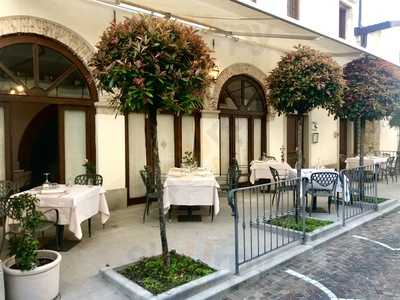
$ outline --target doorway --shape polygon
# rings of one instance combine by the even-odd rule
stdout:
[[[297,133],[298,127],[297,119],[298,119],[296,115],[287,115],[287,139],[286,143],[287,159],[288,164],[294,169],[297,161],[297,151],[298,137]],[[306,167],[308,164],[308,125],[307,127],[308,121],[308,116],[303,116],[303,137],[302,150],[303,158],[302,156],[303,166],[301,167]]]
[[[220,169],[221,175],[226,174],[232,159],[236,159],[244,177],[248,174],[250,162],[254,159],[259,159],[266,150],[266,112],[264,92],[259,84],[253,79],[244,75],[239,75],[230,78],[223,86],[219,99],[218,109],[221,111],[220,116]]]
[[[53,182],[59,182],[59,155],[58,115],[57,105],[48,105],[33,117],[27,125],[21,137],[18,147],[18,161],[19,169],[30,173],[31,180],[27,187],[37,186],[43,183],[44,179],[44,173],[49,173],[49,180]],[[23,122],[27,120],[13,119],[13,122]],[[25,109],[19,112],[18,111],[14,112],[19,115],[24,113]],[[12,124],[17,127],[21,128],[21,124]],[[15,175],[17,170],[13,170]]]

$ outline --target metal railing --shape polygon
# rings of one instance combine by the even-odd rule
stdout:
[[[271,183],[230,190],[228,196],[228,200],[231,207],[234,220],[235,248],[235,272],[238,273],[240,266],[253,260],[269,253],[282,247],[300,240],[305,241],[305,220],[304,185],[300,178]]]
[[[380,173],[380,169],[379,165],[371,165],[369,166],[358,167],[353,169],[343,170],[340,173],[340,178],[343,185],[342,199],[341,203],[342,211],[342,220],[344,226],[346,221],[371,210],[377,210],[378,206],[377,198],[378,188],[378,181]]]

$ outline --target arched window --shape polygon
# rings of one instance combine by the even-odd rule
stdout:
[[[31,177],[29,185],[38,184],[43,178],[43,172],[51,172],[50,179],[58,182],[62,182],[83,172],[82,162],[86,157],[91,163],[95,163],[95,103],[98,99],[96,86],[90,73],[82,61],[66,46],[55,40],[35,34],[14,34],[0,37],[0,136],[4,136],[3,148],[0,145],[0,177],[17,181],[21,174],[26,174],[25,178]],[[48,151],[52,155],[44,155]]]
[[[0,94],[17,95],[38,96],[55,98],[88,99],[95,100],[97,96],[95,87],[88,72],[81,62],[71,53],[57,42],[33,36],[32,34],[27,36],[20,36],[2,37],[0,43]]]
[[[236,158],[242,170],[246,174],[249,164],[254,159],[258,159],[266,149],[266,102],[264,92],[261,86],[253,78],[243,75],[239,75],[230,78],[224,85],[220,94],[218,108],[221,111],[220,116],[220,136],[221,140],[220,149],[221,174],[226,173],[229,163],[232,158]]]

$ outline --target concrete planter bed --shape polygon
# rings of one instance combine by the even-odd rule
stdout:
[[[226,270],[216,271],[211,274],[194,280],[171,289],[161,294],[155,295],[136,283],[119,273],[134,263],[113,268],[109,267],[105,268],[100,271],[103,277],[109,282],[116,285],[129,299],[139,300],[152,299],[162,300],[171,299],[183,300],[189,297],[208,289],[214,285],[219,283],[231,274]]]
[[[290,235],[297,240],[302,238],[303,232],[301,231],[267,223],[265,226],[262,224],[258,225],[256,224],[252,224],[252,227],[263,229],[274,234],[281,234],[283,231],[285,235]],[[329,233],[338,229],[342,226],[341,223],[341,219],[336,222],[330,221],[332,223],[325,225],[310,232],[305,232],[306,241],[312,241],[317,239],[328,234]],[[320,221],[327,221],[329,220],[325,220],[316,218],[306,218],[308,219],[312,219]],[[298,220],[301,222],[301,219]]]

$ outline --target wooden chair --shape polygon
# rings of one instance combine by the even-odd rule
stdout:
[[[83,174],[76,176],[74,182],[77,185],[91,185],[102,186],[103,182],[103,178],[101,175],[97,174]],[[89,237],[91,237],[91,218],[89,218],[88,221],[88,225]],[[104,224],[103,227],[104,229]]]
[[[152,202],[158,202],[158,200],[161,195],[160,191],[157,190],[156,187],[154,174],[149,166],[144,166],[144,170],[140,170],[140,175],[145,186],[146,190],[146,203],[143,215],[143,223],[145,223],[145,218],[147,217],[145,216],[149,214],[149,209]]]

